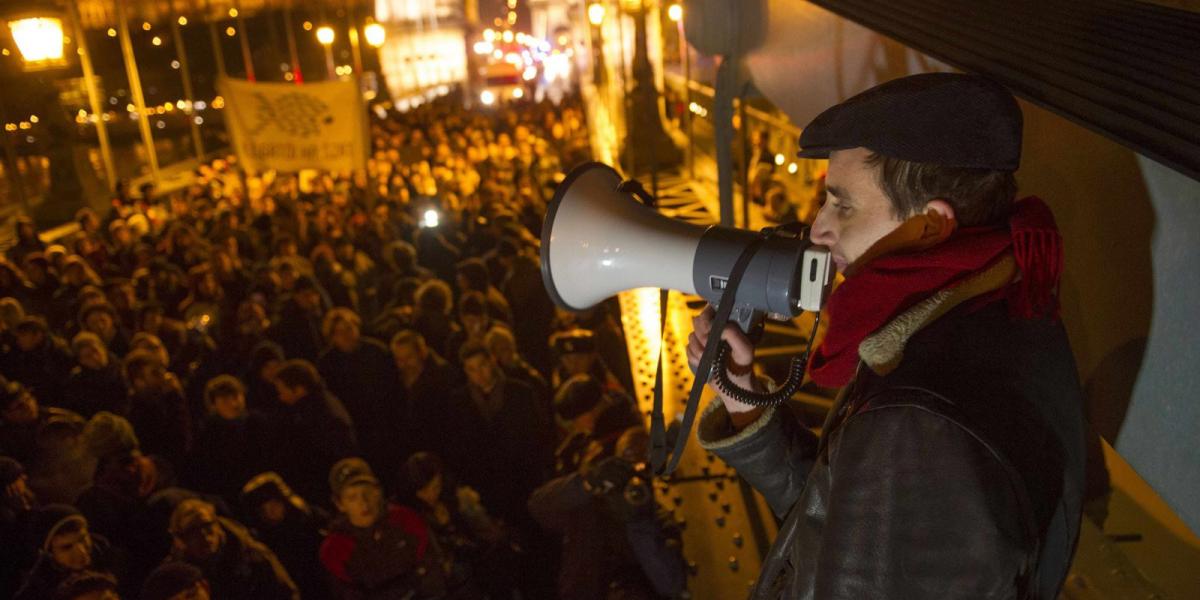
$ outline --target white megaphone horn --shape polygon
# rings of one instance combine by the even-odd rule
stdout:
[[[543,282],[557,305],[576,311],[587,309],[622,291],[642,287],[665,288],[702,296],[715,306],[727,286],[731,271],[743,250],[757,239],[763,242],[750,261],[735,293],[732,317],[748,334],[765,317],[788,320],[803,311],[819,311],[828,293],[833,273],[828,249],[814,245],[797,232],[780,228],[766,234],[721,226],[698,226],[668,218],[638,200],[622,183],[622,177],[609,165],[590,161],[573,169],[558,187],[548,208],[542,232],[541,263]]]

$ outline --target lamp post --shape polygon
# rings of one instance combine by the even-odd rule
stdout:
[[[316,29],[316,37],[319,43],[323,46],[326,60],[328,79],[335,79],[335,67],[332,46],[336,37],[333,28],[327,25],[322,25]]]
[[[85,87],[96,123],[108,187],[112,189],[115,183],[112,161],[91,65],[83,34],[79,28],[73,4],[65,14],[54,2],[33,2],[2,15],[22,58],[22,70],[27,73],[54,70],[68,66],[64,17],[73,25],[77,53],[81,56]],[[76,161],[74,124],[67,121],[59,99],[59,93],[52,83],[39,76],[34,79],[38,83],[23,90],[21,94],[43,108],[41,125],[46,131],[46,153],[50,161],[52,175],[48,197],[55,201],[43,205],[42,214],[55,222],[83,203],[83,190]],[[5,142],[8,167],[15,191],[27,213],[29,209],[27,195],[17,169],[15,148],[6,132]],[[16,87],[11,82],[5,87]]]
[[[690,48],[688,46],[683,21],[683,7],[680,3],[671,4],[668,10],[668,18],[676,24],[679,50],[684,73],[685,85],[685,96],[684,100],[685,108],[683,117],[686,121],[686,134],[688,142],[687,159],[689,178],[695,180],[694,151],[694,116],[691,110]]]
[[[660,116],[658,91],[655,85],[653,69],[648,57],[646,19],[649,10],[644,0],[628,0],[623,4],[635,21],[635,47],[632,67],[633,85],[629,101],[630,110],[626,122],[626,138],[622,150],[622,163],[627,165],[631,173],[637,174],[641,169],[649,169],[656,180],[657,170],[680,164],[681,152],[664,130]]]
[[[598,88],[607,83],[607,75],[604,63],[603,32],[602,27],[606,11],[605,6],[597,1],[587,6],[587,16],[591,27],[592,35],[588,37],[590,42],[594,37],[595,43],[591,44],[593,52],[593,82]]]

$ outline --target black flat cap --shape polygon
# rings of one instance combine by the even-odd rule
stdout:
[[[1023,118],[1017,102],[1009,91],[997,83],[981,76],[955,73],[930,73],[904,77],[878,85],[824,111],[804,128],[799,141],[801,158],[828,158],[831,151],[863,147],[890,158],[955,167],[1016,171],[1020,161]]]

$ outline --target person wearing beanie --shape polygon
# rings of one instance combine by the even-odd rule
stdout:
[[[1062,239],[1048,206],[1035,196],[1018,199],[1015,173],[1020,163],[1023,121],[1019,104],[1007,89],[983,76],[958,73],[926,73],[887,81],[824,111],[803,129],[799,142],[801,157],[828,159],[825,202],[811,227],[811,242],[826,247],[844,279],[826,302],[828,329],[806,366],[815,385],[843,389],[818,437],[785,409],[754,406],[721,391],[698,423],[700,445],[718,456],[761,492],[783,523],[753,591],[752,597],[885,598],[1055,598],[1066,576],[1079,534],[1084,475],[1085,430],[1078,372],[1058,310],[1058,285],[1063,265]],[[753,344],[733,326],[714,332],[711,307],[696,317],[687,352],[695,369],[712,333],[730,345],[729,379],[744,389],[770,388],[753,374]]]
[[[213,505],[201,499],[192,498],[181,501],[171,514],[168,527],[173,543],[167,562],[185,562],[199,569],[210,585],[212,597],[233,600],[296,600],[301,596],[290,576],[271,550],[253,537],[243,525],[231,519],[218,516]]]
[[[211,587],[200,569],[188,563],[179,561],[173,561],[162,564],[151,573],[143,584],[139,600],[209,600],[211,596]]]
[[[57,587],[74,574],[89,570],[115,575],[114,570],[117,566],[115,553],[104,536],[90,531],[87,519],[71,505],[51,504],[36,510],[31,519],[31,541],[37,546],[38,558],[13,600],[39,600],[52,597]]]
[[[331,590],[319,560],[319,551],[330,517],[326,511],[309,503],[294,493],[288,485],[277,473],[269,471],[257,474],[244,483],[240,495],[242,521],[253,532],[254,536],[272,549],[296,583],[304,599],[319,599],[330,598]]]
[[[329,488],[339,513],[330,526],[329,533],[321,544],[320,559],[326,570],[333,578],[336,597],[375,598],[412,598],[417,599],[440,598],[445,592],[445,574],[442,558],[426,524],[412,509],[385,501],[382,488],[370,466],[362,458],[350,457],[337,462],[329,471]]]

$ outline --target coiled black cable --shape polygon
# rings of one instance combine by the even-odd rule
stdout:
[[[745,389],[728,379],[727,361],[732,349],[727,342],[721,341],[716,353],[711,374],[711,380],[716,388],[725,395],[740,402],[759,407],[769,407],[776,406],[787,400],[802,387],[808,360],[820,321],[819,311],[815,318],[805,351],[801,355],[793,357],[789,365],[788,379],[776,392],[760,393]]]

